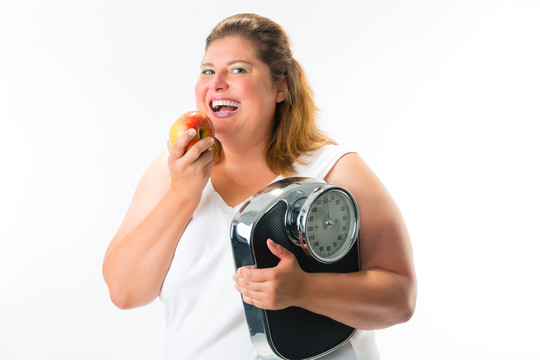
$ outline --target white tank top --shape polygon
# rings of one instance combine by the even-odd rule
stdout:
[[[200,203],[177,246],[174,258],[163,285],[160,297],[164,305],[167,330],[165,353],[165,360],[254,360],[258,358],[252,346],[240,295],[235,289],[232,277],[235,271],[230,238],[230,225],[233,217],[241,206],[229,207],[215,190],[210,179],[203,192]],[[296,175],[323,179],[342,156],[350,151],[340,146],[329,145],[315,152],[313,156],[301,158],[295,167]],[[353,358],[370,360],[378,358],[372,332],[357,331],[352,342],[358,356]],[[340,359],[349,359],[352,357],[340,357]],[[310,162],[306,165],[300,164]]]

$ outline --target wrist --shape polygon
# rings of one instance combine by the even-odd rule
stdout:
[[[313,300],[313,292],[312,288],[316,280],[317,274],[313,273],[303,272],[302,278],[299,284],[298,289],[299,287],[299,292],[297,296],[298,306],[307,309],[310,307]]]

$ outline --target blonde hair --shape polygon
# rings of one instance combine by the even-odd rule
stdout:
[[[239,36],[252,42],[257,50],[257,57],[269,67],[271,79],[276,84],[287,77],[289,90],[286,99],[276,105],[273,130],[266,146],[266,162],[268,167],[277,174],[290,175],[294,172],[294,163],[303,155],[308,155],[313,151],[326,145],[337,143],[319,129],[316,122],[318,110],[314,102],[313,93],[301,66],[292,56],[288,37],[280,25],[267,18],[254,14],[239,14],[226,18],[217,24],[206,39],[206,50],[216,40],[231,36]],[[216,142],[215,158],[217,162],[223,158],[223,150],[220,143]]]

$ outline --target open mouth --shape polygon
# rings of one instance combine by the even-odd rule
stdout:
[[[213,100],[210,102],[210,106],[215,115],[222,116],[226,116],[234,114],[238,109],[240,107],[240,103],[235,101],[229,100]]]

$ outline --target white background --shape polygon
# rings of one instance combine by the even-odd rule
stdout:
[[[207,33],[220,19],[238,12],[255,12],[279,22],[291,36],[295,56],[302,63],[315,90],[324,125],[341,142],[353,145],[388,187],[403,212],[412,237],[419,282],[417,312],[411,321],[377,333],[382,359],[539,359],[539,292],[537,267],[540,209],[539,132],[535,125],[540,119],[540,9],[537,1],[456,0],[452,1],[266,1],[190,1],[14,1],[0,1],[0,359],[160,359],[165,333],[161,302],[128,312],[116,309],[109,300],[101,274],[102,257],[128,205],[138,179],[152,158],[165,149],[168,127],[181,114],[194,108],[193,89]]]

